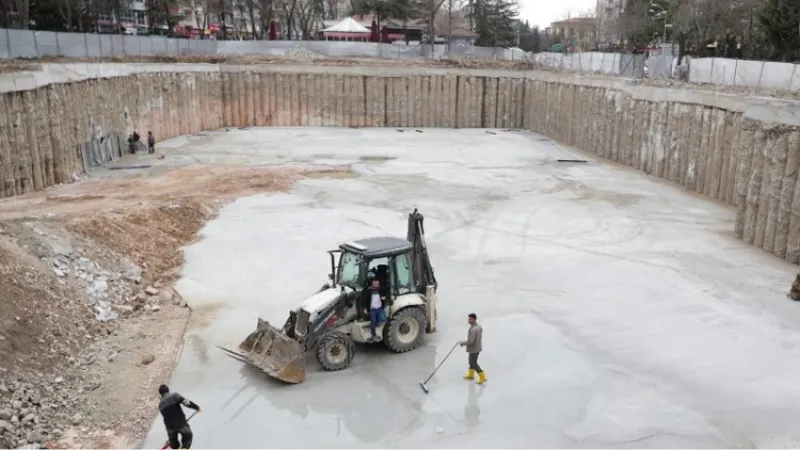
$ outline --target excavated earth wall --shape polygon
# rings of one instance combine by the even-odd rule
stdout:
[[[88,167],[79,145],[104,139],[112,132],[126,137],[130,132],[152,130],[159,140],[225,126],[295,126],[497,128],[516,128],[529,130],[682,186],[687,189],[738,208],[734,236],[796,264],[800,261],[800,102],[644,86],[630,80],[553,73],[455,69],[310,66],[231,66],[175,64],[67,64],[42,66],[42,71],[0,75],[0,196],[18,195],[70,180]]]

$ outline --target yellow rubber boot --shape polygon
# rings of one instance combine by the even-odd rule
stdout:
[[[474,380],[475,374],[475,373],[474,369],[469,369],[467,373],[465,374],[463,378],[466,380]]]
[[[484,371],[482,371],[478,373],[479,379],[477,383],[478,384],[484,384],[487,380],[486,376]]]

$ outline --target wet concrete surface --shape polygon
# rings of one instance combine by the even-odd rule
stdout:
[[[800,444],[800,389],[796,381],[800,371],[800,308],[784,297],[796,268],[732,238],[733,210],[636,173],[591,158],[587,164],[557,163],[557,159],[583,158],[534,133],[465,129],[399,133],[393,129],[273,128],[223,131],[176,139],[159,146],[168,156],[165,163],[206,162],[257,165],[351,165],[359,176],[345,179],[306,179],[289,193],[242,198],[229,205],[202,230],[199,241],[186,249],[186,264],[177,287],[194,309],[186,344],[169,385],[202,406],[204,412],[192,420],[196,448],[533,447],[756,447]],[[305,384],[285,386],[224,355],[215,345],[234,345],[255,328],[257,317],[282,324],[291,309],[325,282],[330,263],[325,251],[348,239],[384,234],[404,237],[406,216],[416,206],[426,215],[427,241],[440,285],[438,333],[428,336],[426,347],[400,356],[378,348],[359,347],[352,367],[337,373],[322,372],[312,356]],[[467,355],[459,348],[429,383],[427,396],[418,385],[466,331],[466,314],[475,312],[484,328],[484,352],[480,359],[490,381],[483,387],[462,380]],[[158,448],[165,440],[165,432],[158,416],[142,448]]]

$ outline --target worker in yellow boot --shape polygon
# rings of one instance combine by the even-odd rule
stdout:
[[[478,357],[482,349],[482,328],[477,322],[477,317],[475,313],[468,314],[468,322],[470,326],[467,340],[459,342],[461,346],[465,346],[468,354],[469,369],[463,378],[469,380],[473,380],[477,372],[478,378],[478,384],[482,384],[487,381],[485,373],[478,364]]]

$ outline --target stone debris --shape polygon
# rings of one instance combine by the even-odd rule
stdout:
[[[91,307],[96,321],[103,323],[113,322],[119,319],[120,314],[126,317],[130,316],[132,312],[140,310],[144,305],[142,300],[150,296],[159,295],[159,290],[152,286],[147,286],[144,291],[133,297],[133,305],[128,304],[135,284],[141,283],[143,269],[128,261],[122,261],[123,270],[119,272],[106,268],[100,263],[85,255],[84,249],[75,250],[68,243],[53,237],[43,226],[36,226],[34,230],[50,247],[49,252],[42,259],[49,260],[52,265],[53,272],[64,284],[69,280],[73,280],[87,292],[88,296],[94,303]],[[132,287],[130,282],[135,283]]]
[[[0,272],[0,340],[0,448],[54,448],[116,445],[118,437],[130,444],[150,427],[157,398],[152,395],[154,383],[169,376],[170,362],[178,352],[189,313],[177,306],[189,307],[171,285],[178,276],[184,259],[179,249],[194,239],[198,230],[230,196],[253,189],[285,190],[301,172],[291,171],[188,168],[153,177],[159,181],[148,188],[131,190],[125,181],[104,180],[95,186],[93,180],[21,198],[3,210],[9,218],[1,221]],[[39,207],[62,212],[36,214]],[[165,181],[171,201],[163,202]],[[140,196],[141,203],[132,202],[129,195]],[[80,209],[89,205],[89,215]]]
[[[300,46],[296,46],[289,49],[283,56],[293,59],[304,60],[322,59],[326,58],[324,55],[318,54],[304,47]]]
[[[7,377],[5,364],[0,364],[0,448],[55,448],[67,429],[75,426],[92,427],[103,423],[103,418],[94,416],[93,406],[86,402],[86,395],[103,386],[92,370],[108,370],[97,366],[98,357],[105,364],[115,361],[121,349],[106,348],[100,338],[115,334],[118,320],[137,314],[154,314],[173,302],[172,289],[162,287],[156,280],[142,289],[143,269],[130,261],[101,247],[89,250],[81,245],[76,245],[46,225],[29,220],[10,229],[9,234],[17,245],[40,259],[43,271],[39,274],[30,269],[22,276],[43,286],[53,285],[52,300],[38,306],[35,311],[45,325],[47,335],[37,339],[38,343],[46,345],[50,355],[63,357],[64,364],[48,376],[11,368],[13,377]],[[63,310],[62,302],[71,297],[59,291],[80,293],[75,299],[77,311],[83,311],[81,320],[72,319],[74,312]],[[29,318],[13,315],[8,317],[25,327]],[[152,354],[141,359],[142,365],[150,364],[156,359]],[[0,263],[0,275],[8,276]],[[0,351],[6,337],[0,338]],[[86,343],[98,342],[95,347]]]
[[[77,396],[72,391],[56,389],[41,378],[28,382],[15,382],[3,385],[11,395],[0,404],[0,448],[16,448],[40,444],[51,439],[56,439],[63,435],[63,429],[65,425],[75,425],[77,417],[81,418],[80,414],[69,415],[68,411],[81,406]]]

